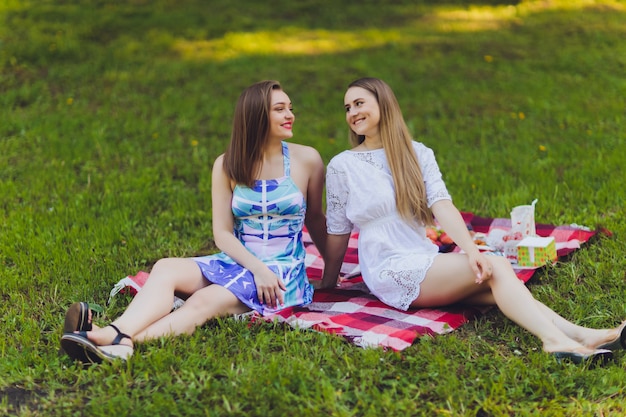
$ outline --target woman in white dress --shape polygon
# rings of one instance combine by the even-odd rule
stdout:
[[[452,202],[431,149],[411,139],[395,95],[387,84],[376,78],[362,78],[350,84],[345,94],[344,103],[353,149],[342,152],[333,158],[327,168],[327,250],[326,265],[321,288],[335,286],[351,230],[356,226],[360,231],[358,247],[361,272],[364,280],[371,292],[388,305],[402,310],[449,305],[455,303],[478,305],[497,305],[506,316],[541,339],[545,351],[554,355],[558,360],[565,359],[578,363],[588,360],[606,360],[612,357],[611,349],[626,348],[626,322],[616,329],[589,329],[569,322],[535,299],[523,282],[518,279],[509,261],[503,257],[483,255],[475,245],[460,213]],[[433,224],[433,216],[464,253],[438,253],[438,247],[427,238],[425,227]]]

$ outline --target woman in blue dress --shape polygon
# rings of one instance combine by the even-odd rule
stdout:
[[[305,273],[305,252],[302,240],[302,230],[305,223],[321,254],[325,253],[326,225],[322,205],[322,195],[324,183],[324,164],[318,152],[311,147],[284,142],[293,136],[294,115],[290,99],[277,81],[263,81],[248,87],[240,96],[235,110],[231,140],[226,152],[215,160],[212,173],[212,215],[214,240],[221,253],[202,257],[161,259],[152,268],[149,278],[122,315],[106,327],[97,328],[89,323],[90,312],[85,303],[76,303],[67,311],[65,332],[61,339],[61,347],[71,358],[87,363],[97,363],[118,358],[126,359],[133,354],[133,343],[164,336],[192,333],[196,327],[217,316],[240,314],[252,310],[267,314],[288,307],[308,304],[312,301],[313,289]],[[174,293],[188,296],[183,306],[171,312]],[[69,323],[82,323],[75,327]]]

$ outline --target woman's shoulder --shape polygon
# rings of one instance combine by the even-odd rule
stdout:
[[[235,182],[228,177],[224,168],[224,162],[225,154],[221,154],[215,159],[212,170],[212,175],[211,177],[214,184],[222,181],[229,184],[232,192],[235,186]]]
[[[434,157],[434,151],[429,147],[421,142],[419,142],[414,140],[412,141],[413,147],[419,159],[424,158],[430,158]]]
[[[329,165],[340,165],[346,162],[349,157],[352,153],[350,150],[345,150],[341,152],[332,157],[329,163]]]
[[[224,162],[225,154],[220,154],[214,161],[213,165],[215,169],[216,168],[222,169]]]
[[[291,154],[295,154],[307,156],[315,155],[319,155],[319,153],[314,147],[306,145],[290,142],[285,142],[288,146],[290,153]]]
[[[432,151],[430,147],[429,147],[423,143],[416,140],[412,140],[412,144],[414,149],[420,151],[426,150],[431,151]]]
[[[313,147],[306,145],[288,142],[287,142],[290,158],[294,158],[306,161],[314,161],[321,160],[321,157],[318,151]]]

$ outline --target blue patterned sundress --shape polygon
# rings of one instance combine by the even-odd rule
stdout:
[[[309,282],[305,268],[305,250],[302,240],[302,232],[306,210],[305,198],[290,176],[290,163],[287,143],[282,142],[284,177],[267,180],[256,180],[252,188],[237,184],[234,189],[231,206],[234,219],[234,234],[248,250],[261,260],[277,275],[282,278],[287,288],[284,294],[284,305],[275,309],[260,303],[252,273],[237,263],[223,252],[207,256],[193,258],[199,266],[205,278],[212,283],[228,288],[242,303],[264,315],[273,313],[284,308],[309,304],[313,296],[313,288]]]

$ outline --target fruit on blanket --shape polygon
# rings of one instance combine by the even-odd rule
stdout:
[[[439,240],[442,244],[447,245],[454,243],[453,239],[447,234],[447,233],[443,232],[439,235]]]
[[[438,231],[432,228],[426,228],[426,236],[435,244],[438,239]]]
[[[435,244],[441,248],[444,247],[450,248],[449,247],[454,244],[453,240],[449,236],[449,235],[440,229],[428,227],[426,230],[426,236]]]

